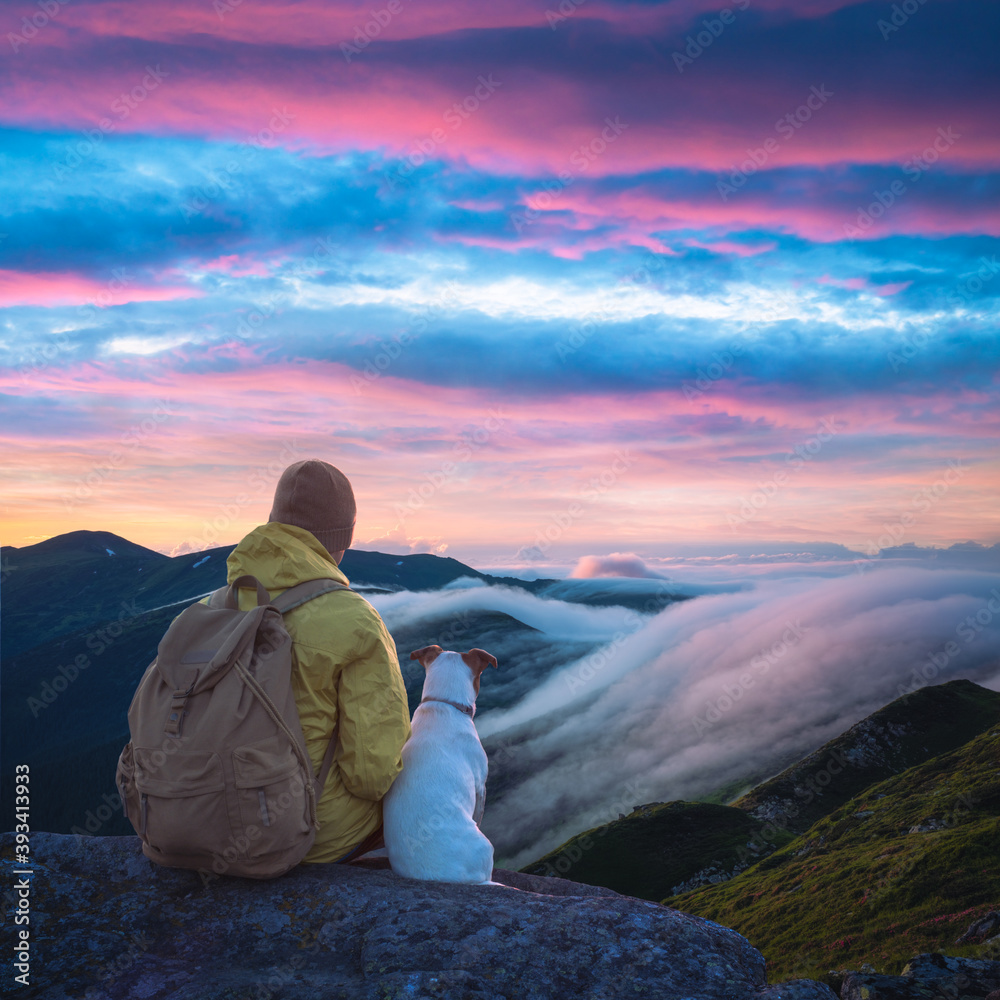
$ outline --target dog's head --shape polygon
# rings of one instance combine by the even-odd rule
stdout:
[[[479,648],[474,648],[464,653],[459,654],[462,660],[471,671],[475,693],[478,697],[481,673],[489,666],[497,668],[497,660],[493,655]],[[445,652],[440,646],[435,644],[411,652],[410,659],[419,661],[426,671],[438,656]]]

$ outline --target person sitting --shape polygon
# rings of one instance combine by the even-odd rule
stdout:
[[[293,642],[292,686],[309,755],[317,775],[332,735],[336,729],[335,757],[318,803],[319,832],[303,862],[343,862],[382,846],[382,800],[402,766],[401,750],[411,732],[407,697],[394,643],[375,607],[354,591],[334,590],[286,613],[284,621]],[[239,543],[227,559],[227,583],[247,574],[255,576],[274,598],[285,590],[305,581],[327,578],[349,584],[339,565],[352,540],[357,506],[349,480],[335,467],[321,460],[304,460],[287,467],[278,481],[268,522],[253,529]],[[240,608],[247,611],[257,603],[254,589],[239,589]]]

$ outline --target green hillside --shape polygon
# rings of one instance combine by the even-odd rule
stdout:
[[[535,874],[551,874],[657,901],[684,883],[708,883],[735,876],[880,780],[964,744],[969,738],[1000,723],[1000,694],[963,679],[921,688],[886,705],[730,805],[705,802],[656,803],[639,808],[626,817],[575,836],[522,871]]]
[[[760,784],[732,804],[761,818],[773,818],[797,833],[808,829],[812,824],[871,785],[920,762],[964,744],[968,739],[1000,721],[1000,694],[963,678],[937,685],[921,687],[890,702],[798,762]]]
[[[856,968],[869,961],[879,973],[896,975],[913,953],[943,951],[960,957],[979,954],[980,946],[953,943],[972,921],[1000,905],[1000,729],[992,728],[957,749],[935,757],[873,786],[816,823],[805,833],[732,880],[662,900],[666,904],[734,928],[749,939],[769,959],[769,979],[776,981],[796,977],[819,978],[831,968]]]
[[[620,819],[582,833],[522,870],[527,873],[567,878],[588,884],[610,887],[623,894],[659,901],[697,873],[704,873],[704,877],[728,877],[735,868],[748,866],[746,844],[755,841],[764,842],[761,823],[741,809],[701,802],[674,801],[637,807],[632,813]],[[792,840],[792,835],[779,832],[775,835],[781,843]]]

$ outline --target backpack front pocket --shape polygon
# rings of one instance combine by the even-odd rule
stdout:
[[[249,853],[251,857],[259,857],[293,844],[300,838],[308,837],[312,829],[307,795],[303,780],[302,767],[287,738],[282,733],[238,748],[232,753],[243,831],[250,843]]]
[[[138,799],[137,829],[140,836],[153,849],[164,855],[192,855],[218,853],[223,845],[232,842],[232,831],[226,806],[224,772],[221,758],[213,752],[177,751],[167,754],[162,749],[134,748],[134,782]]]

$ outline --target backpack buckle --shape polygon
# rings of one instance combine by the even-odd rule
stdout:
[[[192,693],[195,686],[193,682],[186,691],[174,691],[169,709],[167,721],[164,731],[166,735],[175,738],[180,736],[183,719],[186,712],[186,703],[188,698]]]

